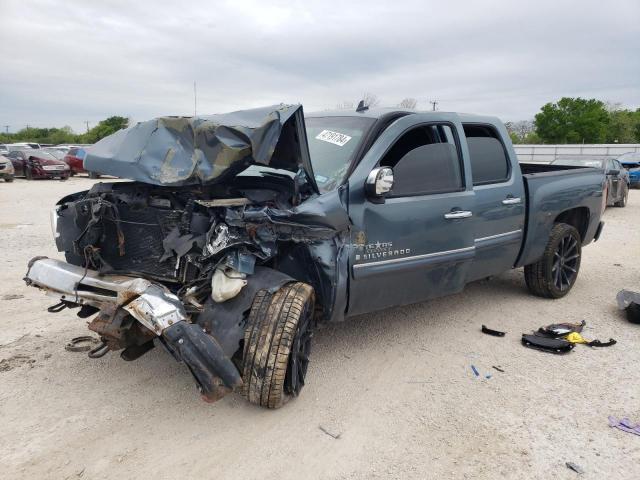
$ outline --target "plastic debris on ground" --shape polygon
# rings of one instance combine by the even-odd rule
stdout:
[[[486,334],[493,336],[499,337],[503,337],[507,334],[504,332],[492,329],[489,328],[484,325],[482,325],[481,331]]]
[[[640,436],[640,423],[634,424],[630,419],[626,417],[619,419],[613,416],[609,416],[608,419],[610,427],[616,428],[625,432]]]
[[[622,289],[617,295],[616,298],[619,309],[626,311],[627,318],[631,323],[640,324],[640,293]]]
[[[583,320],[579,323],[563,323],[551,324],[540,328],[532,334],[522,334],[522,344],[527,347],[556,354],[561,354],[570,352],[574,348],[576,344],[583,344],[592,347],[607,347],[617,344],[616,340],[611,338],[606,343],[599,340],[588,340],[583,337],[581,333],[587,322]]]

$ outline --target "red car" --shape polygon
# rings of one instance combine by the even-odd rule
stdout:
[[[40,149],[25,149],[23,150],[15,150],[10,152],[6,155],[11,161],[15,171],[15,176],[23,176],[28,179],[45,178],[59,178],[65,181],[70,175],[70,171],[69,167],[65,162],[58,160],[51,154]]]
[[[74,147],[69,150],[66,154],[63,159],[69,166],[71,170],[71,175],[82,173],[88,173],[90,178],[99,178],[99,175],[92,172],[89,172],[84,169],[83,161],[86,156],[86,151],[84,148]]]

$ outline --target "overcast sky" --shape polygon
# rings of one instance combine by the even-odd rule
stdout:
[[[365,91],[377,94],[385,106],[396,105],[403,97],[416,97],[419,109],[431,109],[430,100],[437,100],[440,110],[495,114],[506,120],[531,119],[542,104],[567,96],[593,97],[640,108],[640,1],[528,1],[335,1],[242,1],[84,0],[80,1],[0,0],[0,128],[15,131],[26,126],[70,126],[78,132],[111,115],[126,115],[136,122],[163,115],[193,115],[193,81],[197,82],[199,114],[207,114],[278,103],[303,103],[306,112],[331,108],[346,100],[357,101]]]

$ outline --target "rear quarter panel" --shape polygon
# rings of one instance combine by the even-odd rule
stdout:
[[[583,245],[590,243],[593,239],[602,215],[603,205],[603,185],[604,173],[603,169],[585,169],[528,174],[523,175],[527,197],[527,210],[526,233],[522,251],[516,266],[528,265],[541,259],[555,221],[558,216],[566,211],[580,207],[588,209],[589,213],[588,225],[583,240]]]

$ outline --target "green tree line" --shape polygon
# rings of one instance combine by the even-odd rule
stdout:
[[[523,143],[534,144],[543,143],[554,144],[577,143],[640,143],[640,109],[632,110],[623,108],[618,104],[611,104],[595,99],[571,98],[565,97],[554,103],[546,103],[532,121],[508,122],[506,125],[513,143]]]
[[[121,116],[113,116],[101,121],[87,132],[82,134],[75,133],[71,128],[67,126],[60,128],[25,128],[14,133],[0,133],[0,143],[15,143],[28,142],[48,144],[92,144],[109,135],[123,128],[127,128],[129,124],[129,119]]]

